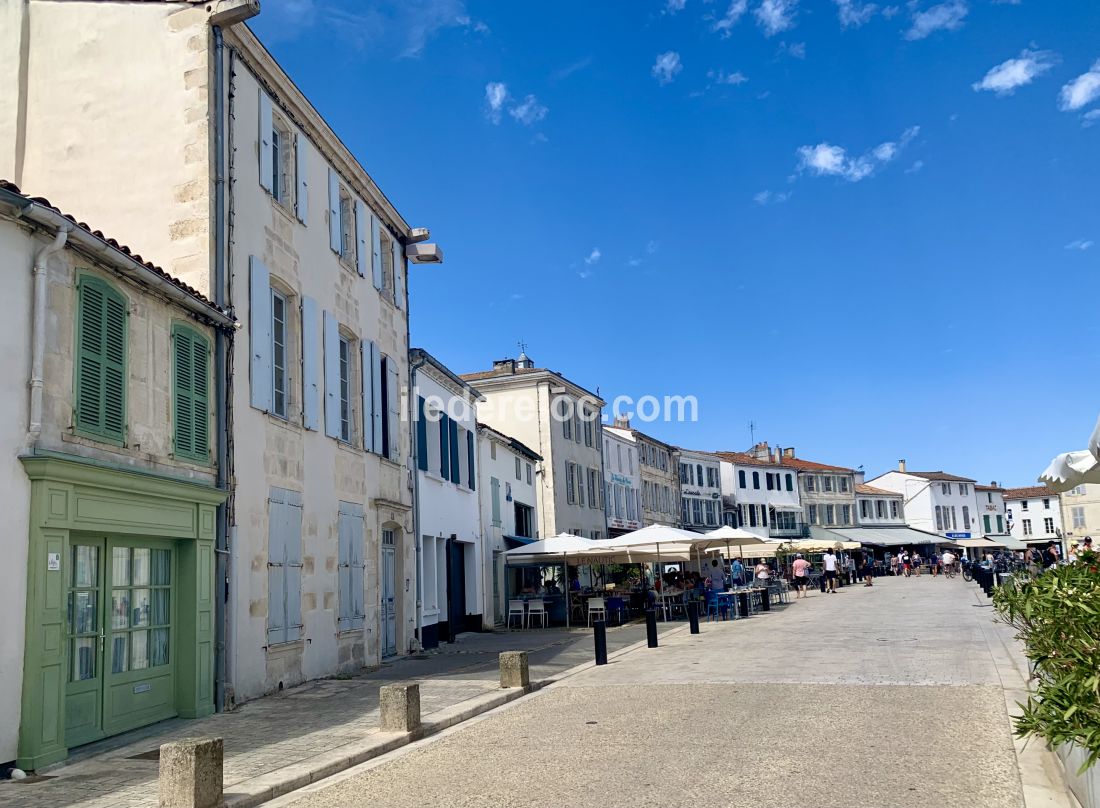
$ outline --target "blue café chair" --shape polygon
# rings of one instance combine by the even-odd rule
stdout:
[[[706,591],[707,620],[717,619],[720,615],[722,619],[728,619],[728,606],[719,598],[718,593],[711,590]]]
[[[606,608],[608,615],[617,614],[617,625],[622,625],[624,621],[624,615],[628,614],[627,605],[622,597],[613,596],[608,598],[606,602]]]

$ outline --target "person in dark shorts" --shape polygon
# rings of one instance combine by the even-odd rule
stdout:
[[[826,593],[836,593],[837,589],[838,569],[838,560],[834,551],[830,548],[823,557],[823,562],[827,587]]]

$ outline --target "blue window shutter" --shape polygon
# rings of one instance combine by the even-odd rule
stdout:
[[[396,362],[391,358],[387,358],[386,364],[387,374],[387,413],[388,457],[395,461],[399,461],[401,448],[400,431],[399,395],[399,377]]]
[[[303,296],[301,315],[302,339],[303,412],[303,424],[306,429],[317,430],[319,425],[320,407],[320,383],[319,376],[320,362],[319,351],[320,325],[318,321],[318,306],[315,299]]]
[[[427,423],[425,411],[425,401],[423,397],[417,396],[417,465],[420,470],[427,471],[429,467],[428,458]]]
[[[286,532],[286,505],[280,491],[273,490],[269,496],[268,511],[268,618],[267,622],[268,642],[272,644],[286,642],[286,578],[285,574],[286,558],[285,540]]]
[[[338,174],[330,167],[328,171],[328,198],[330,247],[336,254],[341,254],[341,238],[342,230],[340,216],[340,188]]]
[[[451,473],[450,480],[457,484],[460,482],[460,463],[458,431],[458,422],[451,420],[449,425],[450,435]]]
[[[365,276],[367,255],[366,250],[367,246],[366,241],[367,237],[368,217],[366,206],[361,200],[355,199],[355,226],[356,248],[356,266],[359,276]]]
[[[471,490],[476,490],[475,478],[476,474],[475,469],[475,440],[473,431],[468,431],[466,435],[467,443],[468,475],[468,488]]]
[[[345,512],[341,502],[338,518],[338,629],[343,630],[348,630],[352,612],[351,605],[352,601],[351,590],[351,539],[353,517]]]
[[[439,420],[440,442],[440,474],[444,479],[449,480],[450,476],[451,466],[449,456],[449,445],[450,447],[449,435],[450,431],[449,426],[450,420],[446,413],[442,413]]]
[[[377,346],[372,343],[371,348],[372,353],[371,360],[372,394],[371,412],[372,422],[372,429],[373,451],[380,454],[382,450],[382,423],[384,402],[382,396],[382,356]]]
[[[324,329],[323,333],[324,355],[324,390],[325,434],[330,437],[338,438],[340,434],[340,404],[339,387],[340,383],[339,364],[339,335],[337,322],[333,315],[326,310],[323,314]]]
[[[365,520],[360,511],[354,518],[351,527],[349,562],[350,568],[350,592],[351,598],[349,628],[358,629],[364,627],[365,617],[365,610],[364,606],[365,598],[365,550],[364,546]]]
[[[361,395],[362,403],[362,427],[364,439],[364,451],[375,452],[374,443],[373,420],[371,415],[373,394],[371,370],[372,365],[371,352],[373,345],[369,340],[363,340],[360,344],[361,351],[362,385]]]
[[[308,217],[308,139],[301,134],[297,134],[295,138],[295,169],[297,188],[295,199],[295,210],[298,220],[305,224]]]
[[[403,309],[405,305],[405,268],[403,251],[400,240],[394,236],[392,243],[393,266],[394,278],[394,300],[395,304],[398,309]]]
[[[259,157],[259,178],[261,186],[271,193],[273,190],[272,185],[273,173],[272,150],[272,140],[273,124],[271,99],[261,86],[258,91],[259,107],[259,135],[258,139]]]
[[[371,213],[370,220],[370,250],[372,274],[372,279],[374,287],[379,290],[383,289],[384,284],[383,273],[383,269],[381,257],[381,221]]]
[[[250,256],[249,276],[250,294],[251,406],[269,413],[272,408],[273,385],[272,352],[272,319],[270,275],[263,263],[255,256]]]

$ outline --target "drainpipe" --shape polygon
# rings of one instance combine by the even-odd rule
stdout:
[[[49,258],[65,246],[72,225],[64,224],[59,227],[52,242],[38,250],[34,257],[33,270],[33,305],[31,374],[29,384],[30,390],[29,441],[32,446],[36,444],[42,431],[43,411],[44,358],[46,343],[46,314],[48,291],[48,277],[47,266]]]
[[[214,153],[214,271],[213,296],[215,305],[224,310],[226,302],[225,281],[226,276],[225,223],[225,170],[224,137],[225,133],[223,39],[221,27],[215,24],[212,28],[214,44],[214,104],[213,127]],[[218,506],[216,525],[215,554],[215,710],[221,713],[226,707],[226,683],[231,672],[228,662],[227,632],[229,581],[231,572],[228,542],[229,501]],[[222,328],[215,331],[215,390],[216,484],[219,489],[227,489],[229,459],[228,444],[229,417],[227,397],[227,353],[230,344]]]
[[[412,427],[410,431],[411,457],[412,461],[410,470],[413,480],[413,514],[414,548],[420,543],[419,484],[419,468],[418,455],[419,447]],[[409,393],[408,397],[409,423],[414,425],[417,412],[415,379],[417,370],[425,364],[426,359],[422,358],[409,363]],[[418,642],[423,648],[422,594],[417,586],[415,598],[415,622]],[[411,336],[408,288],[408,273],[406,272],[405,294],[406,330],[407,350],[411,340]],[[423,547],[420,553],[414,553],[414,581],[422,581]]]

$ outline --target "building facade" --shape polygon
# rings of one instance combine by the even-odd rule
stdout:
[[[604,461],[604,499],[609,538],[642,528],[643,522],[642,482],[639,458],[639,446],[632,430],[613,427],[603,427]]]
[[[417,642],[409,415],[399,412],[409,380],[406,254],[429,261],[431,254],[371,178],[245,24],[259,5],[241,0],[216,3],[70,2],[64,3],[22,2],[0,34],[4,53],[22,53],[13,81],[19,95],[0,115],[0,174],[21,176],[109,229],[134,234],[136,251],[159,256],[168,271],[236,315],[244,328],[232,345],[216,343],[213,364],[234,380],[226,399],[227,436],[218,467],[236,484],[216,522],[218,581],[227,580],[227,598],[216,598],[216,703],[227,705],[311,679],[378,664],[389,651],[405,652]],[[382,593],[393,590],[396,595],[391,635]],[[392,573],[382,567],[390,545],[395,549]],[[95,48],[72,48],[71,42],[93,42]],[[124,183],[126,193],[102,193]]]
[[[1092,484],[1080,484],[1061,494],[1061,523],[1065,538],[1071,541],[1077,541],[1100,531],[1100,485]]]
[[[719,452],[722,496],[722,524],[743,528],[762,537],[793,539],[808,535],[803,520],[796,469],[782,465],[780,458],[759,459],[751,454],[738,452]]]
[[[719,457],[712,453],[680,448],[679,466],[681,495],[681,528],[701,532],[706,532],[718,528],[722,508],[721,489],[721,465]]]
[[[619,419],[614,427],[605,427],[605,431],[611,429],[632,435],[636,445],[641,481],[642,509],[641,521],[646,526],[655,524],[674,527],[680,523],[679,453],[676,448],[631,427],[628,419]]]
[[[753,447],[748,453],[759,460],[777,459],[781,464],[797,471],[799,492],[804,522],[809,526],[830,527],[842,527],[856,524],[855,470],[849,468],[815,462],[796,457],[795,448],[776,448],[774,456],[767,442],[762,442]]]
[[[218,331],[228,338],[235,321],[199,293],[40,200],[33,200],[0,182],[0,263],[7,268],[8,313],[2,364],[10,383],[0,398],[3,495],[9,539],[0,578],[0,604],[7,619],[0,635],[0,760],[33,770],[64,759],[72,748],[167,718],[204,716],[214,712],[215,513],[227,495],[219,487],[214,442],[217,432],[212,355]]]
[[[603,466],[601,414],[605,401],[555,371],[537,367],[525,354],[518,358],[494,361],[492,370],[462,375],[462,379],[476,386],[485,399],[479,410],[482,422],[504,434],[512,436],[542,456],[542,474],[538,481],[537,515],[540,535],[545,538],[562,533],[570,533],[592,539],[607,538],[607,530],[602,492]]]
[[[904,496],[900,493],[857,482],[856,486],[857,512],[858,523],[862,526],[891,527],[906,526],[904,503]]]
[[[486,628],[505,623],[506,598],[504,552],[538,538],[537,494],[541,472],[541,456],[521,442],[484,424],[478,424],[478,480],[485,567],[484,573],[486,604],[483,612]]]
[[[1063,536],[1070,538],[1072,533],[1064,529],[1062,504],[1058,494],[1045,486],[1003,489],[1003,504],[1009,532],[1013,538],[1026,544],[1046,544],[1052,540],[1063,546]],[[1079,522],[1083,521],[1084,505],[1070,505],[1070,518],[1074,516],[1073,507],[1081,508]],[[1080,532],[1071,537],[1078,538],[1088,534]],[[1067,504],[1071,497],[1065,495]]]
[[[484,549],[477,484],[477,405],[480,394],[425,350],[414,348],[409,352],[416,406],[415,422],[417,530],[417,577],[418,624],[420,641],[424,648],[434,648],[442,641],[452,641],[459,632],[483,629],[484,585]],[[383,571],[395,565],[392,546],[383,541]],[[394,600],[394,592],[382,592],[383,602]],[[385,650],[391,655],[397,650],[392,646]]]
[[[982,534],[974,480],[940,471],[924,472],[910,472],[902,459],[898,470],[888,472],[869,481],[869,485],[903,494],[908,524],[915,528],[951,539],[978,537]]]
[[[1005,490],[994,482],[989,485],[974,484],[974,489],[977,506],[978,520],[982,535],[992,537],[1005,536],[1010,534],[1005,501]],[[1057,509],[1057,498],[1055,497],[1056,507]]]

